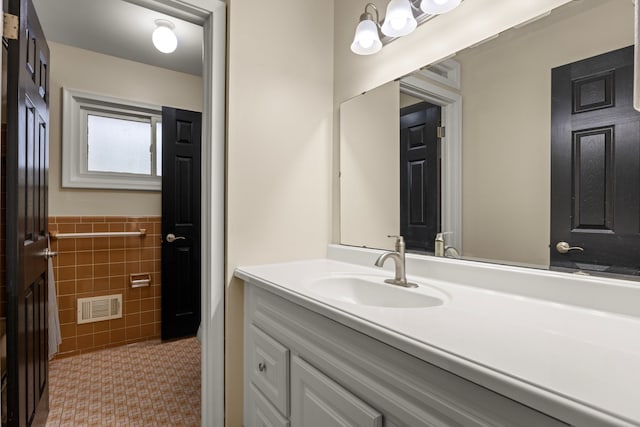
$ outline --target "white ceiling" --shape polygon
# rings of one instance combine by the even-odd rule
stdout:
[[[32,0],[47,40],[80,48],[173,70],[198,75],[202,75],[202,27],[131,3],[125,0]],[[167,19],[176,25],[174,30],[178,39],[178,49],[170,54],[164,54],[156,50],[151,41],[151,35],[155,27],[155,19]]]

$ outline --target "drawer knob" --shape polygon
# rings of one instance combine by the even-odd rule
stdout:
[[[265,372],[267,368],[266,364],[264,362],[260,362],[258,365],[258,370],[261,372]]]

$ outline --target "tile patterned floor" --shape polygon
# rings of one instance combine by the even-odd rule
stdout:
[[[200,426],[201,353],[200,344],[195,337],[161,344],[157,340],[119,347],[52,361],[50,365],[50,409],[47,426],[61,427],[100,426]]]

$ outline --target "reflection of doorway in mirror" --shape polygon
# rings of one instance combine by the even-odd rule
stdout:
[[[400,234],[404,236],[407,250],[433,253],[436,233],[441,232],[440,215],[440,140],[437,134],[441,124],[441,107],[412,97],[419,102],[400,108]],[[401,107],[404,99],[411,95],[401,94]]]
[[[446,134],[442,140],[440,176],[439,207],[435,205],[440,217],[438,231],[445,233],[446,245],[455,249],[454,253],[460,250],[462,239],[461,192],[462,99],[459,89],[455,89],[455,80],[449,79],[453,86],[435,82],[430,71],[421,70],[403,78],[399,81],[392,81],[340,104],[340,244],[392,250],[394,245],[386,236],[400,234],[400,108],[424,101],[441,109],[440,117]],[[448,60],[448,68],[447,75],[459,76],[459,69],[452,60]],[[433,239],[429,238],[429,242],[425,240],[421,250],[428,244],[433,248]]]
[[[438,108],[431,113],[439,119],[441,127],[442,138],[437,138],[438,157],[437,176],[432,176],[432,180],[437,187],[437,199],[429,204],[437,210],[431,214],[435,219],[435,229],[429,232],[427,237],[422,237],[424,243],[407,247],[414,250],[433,252],[435,233],[443,232],[445,240],[445,246],[455,248],[455,252],[461,252],[462,244],[462,222],[461,211],[462,189],[461,161],[462,155],[462,98],[454,80],[447,81],[447,85],[443,82],[435,81],[433,77],[434,73],[427,68],[413,73],[401,79],[400,84],[400,106],[405,108],[420,102]],[[460,77],[459,66],[454,60],[446,60],[446,64],[453,64],[448,67],[456,70],[455,76]],[[404,233],[412,234],[410,229],[401,226]],[[415,217],[417,210],[408,213]],[[400,168],[409,168],[403,162]],[[418,172],[414,166],[413,171],[407,170],[407,172]],[[406,217],[400,219],[406,222]]]

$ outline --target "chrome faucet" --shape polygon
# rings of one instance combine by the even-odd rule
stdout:
[[[404,238],[401,236],[389,235],[390,238],[396,238],[395,252],[386,252],[380,255],[375,262],[376,267],[382,267],[387,259],[390,258],[395,262],[395,277],[392,279],[386,279],[385,283],[411,288],[414,288],[418,286],[417,284],[408,282],[406,278],[405,261],[405,245]]]
[[[452,232],[442,232],[436,234],[434,245],[434,256],[439,257],[460,258],[460,253],[456,247],[452,246],[445,245],[445,240],[444,236],[448,234],[452,234]]]

